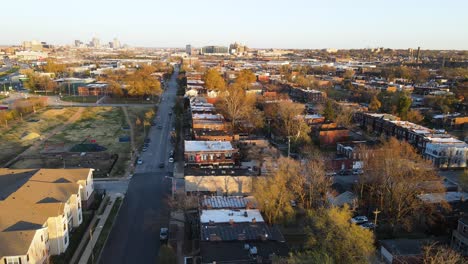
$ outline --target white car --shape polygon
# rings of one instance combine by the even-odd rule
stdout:
[[[169,158],[169,162],[171,163],[175,161],[174,160],[171,156],[171,158]]]
[[[368,218],[365,216],[357,216],[350,219],[351,223],[358,224],[358,225],[368,222]]]

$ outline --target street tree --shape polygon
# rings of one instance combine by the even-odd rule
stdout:
[[[417,124],[422,122],[424,120],[424,116],[422,115],[420,111],[416,110],[409,110],[407,114],[406,120],[410,122],[417,123]]]
[[[298,141],[302,140],[307,141],[311,138],[309,136],[310,128],[305,121],[302,115],[304,111],[304,105],[302,104],[289,101],[286,101],[279,104],[277,104],[276,117],[278,120],[277,125],[277,129],[282,132],[283,135],[290,138],[294,141]]]
[[[224,79],[220,74],[215,68],[209,68],[205,73],[203,77],[203,79],[205,83],[205,88],[212,90],[223,91],[224,91],[226,87],[226,83]]]
[[[369,106],[369,110],[375,112],[379,111],[379,109],[380,109],[382,105],[381,103],[375,95],[374,95],[371,100]]]
[[[336,116],[335,115],[335,110],[333,104],[334,103],[330,100],[326,100],[324,108],[322,113],[326,120],[334,120]]]
[[[377,207],[381,212],[379,215],[380,223],[385,224],[393,232],[400,230],[410,230],[414,224],[418,212],[423,212],[425,208],[430,205],[423,202],[418,196],[423,189],[424,182],[429,182],[431,186],[430,192],[438,192],[442,190],[442,185],[431,164],[420,156],[412,146],[403,141],[399,141],[394,138],[390,138],[378,147],[371,149],[362,146],[358,151],[363,160],[364,168],[364,173],[360,175],[359,182],[360,202],[362,208],[369,208],[370,211]]]
[[[423,246],[423,264],[437,264],[441,263],[448,264],[459,264],[466,263],[465,258],[459,253],[453,250],[452,248],[434,243]]]
[[[349,223],[352,213],[347,206],[341,208],[337,207],[325,208],[321,208],[317,210],[308,210],[306,218],[307,241],[305,244],[305,252],[301,258],[309,256],[320,256],[320,258],[332,263],[369,263],[369,258],[375,251],[374,244],[374,238],[372,232],[357,225]]]
[[[128,94],[132,96],[153,96],[158,95],[162,93],[160,82],[151,74],[154,73],[154,67],[145,65],[137,70],[126,78],[126,82]]]
[[[294,211],[290,201],[294,199],[293,193],[289,190],[288,183],[299,171],[299,166],[291,159],[282,157],[272,164],[266,164],[269,170],[273,173],[264,177],[259,177],[254,180],[253,185],[253,192],[260,209],[263,212],[268,223],[272,224],[287,221],[293,217]]]
[[[254,95],[250,95],[245,92],[241,87],[235,85],[231,85],[225,92],[220,93],[220,100],[217,101],[216,106],[231,122],[231,126],[235,132],[238,127],[238,121],[246,118],[248,114],[252,113],[255,106],[256,99]]]
[[[253,83],[256,81],[256,77],[254,73],[251,70],[247,69],[243,69],[243,71],[242,69],[236,78],[235,83],[235,84],[239,86],[243,89],[248,89],[252,83]]]

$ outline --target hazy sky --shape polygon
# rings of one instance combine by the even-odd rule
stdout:
[[[369,48],[377,47],[404,48],[420,46],[424,49],[468,49],[468,1],[464,0],[329,0],[316,1],[312,0],[235,0],[231,1],[221,0],[84,0],[77,1],[57,0],[23,0],[21,1],[2,1],[0,20],[0,44],[19,44],[23,41],[35,39],[55,44],[71,44],[76,39],[87,42],[93,37],[101,38],[101,43],[107,42],[116,37],[122,42],[134,46],[161,47],[182,47],[189,43],[193,46],[214,45],[227,45],[235,41],[242,42],[250,47],[261,48]]]

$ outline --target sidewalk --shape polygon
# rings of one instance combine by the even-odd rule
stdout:
[[[105,224],[111,210],[116,199],[116,197],[111,196],[107,206],[105,210],[102,215],[98,216],[99,220],[99,221],[93,233],[92,232],[92,237],[91,239],[87,245],[78,263],[81,264],[87,264],[88,261],[93,252],[94,247]],[[92,256],[95,258],[98,256]]]

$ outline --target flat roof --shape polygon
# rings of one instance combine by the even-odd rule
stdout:
[[[215,209],[213,210],[202,210],[200,216],[200,221],[203,225],[203,223],[208,223],[212,222],[217,223],[230,223],[231,219],[235,223],[239,223],[252,222],[253,218],[257,222],[265,222],[259,210],[255,209],[229,210],[231,209]]]
[[[231,142],[225,141],[189,141],[187,139],[184,143],[186,152],[191,152],[212,151],[234,151],[234,149],[232,146]]]
[[[257,171],[252,169],[246,168],[237,168],[239,167],[231,168],[204,168],[190,167],[186,167],[184,171],[184,175],[187,176],[255,176],[259,174],[258,169]]]
[[[465,201],[468,197],[468,193],[464,192],[444,192],[442,193],[429,193],[418,195],[418,198],[425,202],[432,203],[439,203],[443,201],[451,203],[452,202],[458,202]]]
[[[210,196],[202,198],[201,205],[204,208],[215,209],[228,208],[233,209],[231,208],[236,208],[240,209],[248,207],[252,209],[256,208],[256,202],[253,196],[244,197],[242,196]]]

